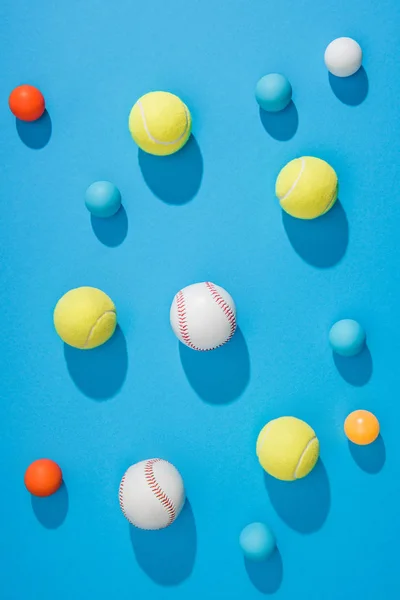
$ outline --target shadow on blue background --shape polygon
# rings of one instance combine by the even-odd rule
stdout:
[[[365,346],[359,355],[348,357],[341,356],[334,352],[333,353],[333,360],[338,371],[345,381],[355,386],[363,386],[368,383],[372,375],[373,367],[372,356],[367,346]]]
[[[295,105],[292,100],[289,105],[284,110],[277,112],[272,112],[264,111],[261,107],[259,110],[260,119],[264,128],[270,136],[279,141],[287,141],[293,138],[298,128],[299,121],[298,112]]]
[[[133,549],[138,563],[141,568],[155,583],[165,586],[171,586],[178,585],[189,577],[192,572],[195,562],[197,546],[197,537],[194,517],[190,502],[186,500],[183,510],[175,522],[167,528],[157,531],[145,531],[130,525],[130,536]]]
[[[329,481],[326,470],[320,458],[311,473],[304,478],[289,482],[279,480],[265,473],[264,479],[271,503],[279,516],[289,527],[303,534],[308,534],[319,530],[323,525],[329,513],[331,500]]]
[[[121,388],[126,377],[128,366],[127,344],[123,333],[118,325],[115,332],[110,340],[101,346],[90,350],[79,350],[64,343],[64,354],[69,373],[76,386],[88,397],[98,400],[103,400],[111,398],[116,395]]]
[[[294,218],[282,210],[282,219],[284,228],[291,244],[296,253],[306,262],[316,267],[323,268],[331,267],[339,263],[345,254],[347,248],[349,236],[349,230],[347,218],[344,210],[339,200],[337,200],[333,208],[323,215],[315,219],[307,220]]]
[[[38,120],[30,122],[22,121],[16,118],[16,128],[21,141],[27,146],[32,149],[40,149],[46,146],[51,137],[52,129],[52,124],[50,116],[46,109],[42,116]]]
[[[196,351],[179,342],[179,350],[181,362],[188,381],[197,394],[205,401],[212,404],[225,404],[233,401],[240,397],[249,382],[250,374],[250,359],[246,342],[239,327],[230,341],[220,348],[207,352]]]
[[[69,502],[68,499],[68,492],[64,481],[58,491],[53,495],[46,497],[41,497],[31,496],[31,500],[32,508],[39,522],[47,529],[56,529],[63,523],[67,515]]]
[[[128,220],[126,212],[123,206],[121,206],[117,213],[111,217],[107,218],[101,218],[91,215],[91,225],[94,233],[101,243],[109,247],[115,247],[121,244],[127,236],[128,228]]]
[[[330,73],[329,74],[329,82],[332,90],[336,97],[343,103],[352,106],[356,106],[362,103],[367,98],[369,87],[368,77],[364,67],[361,67],[355,74],[349,77],[337,77]]]
[[[367,473],[372,474],[376,474],[380,472],[384,465],[386,460],[386,451],[384,441],[380,434],[377,439],[371,444],[363,446],[354,444],[349,441],[348,443],[350,452],[354,460],[361,469]]]
[[[203,173],[203,161],[200,149],[194,136],[192,134],[184,147],[176,153],[168,156],[157,156],[146,153],[139,149],[138,156],[139,165],[144,179],[147,185],[154,194],[165,203],[178,205],[186,203],[193,199],[196,195],[200,187]]]
[[[263,594],[273,594],[278,591],[281,585],[283,577],[283,565],[281,555],[277,547],[272,556],[267,560],[259,562],[252,561],[248,559],[244,558],[245,567],[250,580],[255,587]]]

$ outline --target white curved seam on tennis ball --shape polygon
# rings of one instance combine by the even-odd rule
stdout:
[[[334,200],[337,195],[338,191],[338,186],[336,183],[335,189],[332,195],[330,200],[326,206],[323,214],[325,214],[333,205]]]
[[[298,479],[297,478],[297,471],[300,465],[303,458],[311,444],[316,440],[316,436],[314,436],[307,444],[302,453],[299,459],[295,468],[293,476],[294,480]]]
[[[264,447],[266,439],[266,434],[268,430],[270,427],[271,422],[268,422],[263,429],[264,433],[263,440],[264,441],[260,444],[259,453],[257,452],[257,456],[260,460],[260,455],[262,452],[262,448]],[[257,447],[256,446],[256,451],[257,451]]]
[[[103,314],[99,316],[91,328],[86,339],[84,344],[82,348],[85,349],[90,340],[92,334],[94,330],[102,318],[107,314],[112,314],[116,315],[116,311],[114,310],[108,310],[103,313]]]
[[[189,123],[187,122],[189,121],[186,106],[185,107],[185,117],[186,121],[184,130],[182,134],[176,139],[172,141],[163,141],[159,140],[152,135],[149,130],[147,124],[145,116],[144,110],[140,101],[138,101],[138,105],[140,110],[144,127],[147,134],[150,140],[155,143],[167,146],[172,145],[177,143],[186,135]]]
[[[301,168],[299,173],[297,177],[289,190],[280,200],[282,202],[290,195],[297,185],[304,171],[305,167],[305,161],[302,157],[301,160]]]

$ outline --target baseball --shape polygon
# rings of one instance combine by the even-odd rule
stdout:
[[[236,328],[236,309],[234,301],[227,291],[211,282],[203,282],[190,285],[184,288],[177,293],[172,303],[170,311],[170,320],[173,331],[179,340],[187,346],[197,351],[206,351],[215,349],[229,341],[235,332]]]
[[[162,459],[155,458],[139,462],[129,467],[122,478],[119,489],[119,501],[122,512],[126,518],[132,525],[145,530],[157,530],[165,528],[172,524],[180,514],[185,501],[185,492],[182,477],[176,468],[170,463]]]

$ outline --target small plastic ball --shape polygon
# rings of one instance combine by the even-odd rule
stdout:
[[[30,464],[25,473],[24,481],[26,487],[31,494],[40,497],[45,497],[54,494],[60,487],[62,483],[62,472],[59,466],[53,461],[49,459],[39,459]]]
[[[270,557],[274,551],[276,546],[276,541],[274,535],[268,526],[260,522],[256,522],[248,525],[243,529],[240,535],[239,540],[240,545],[245,557],[250,560],[255,561],[262,561]]]
[[[354,74],[360,69],[362,62],[362,51],[360,46],[354,39],[347,37],[341,37],[332,41],[326,48],[324,58],[327,69],[334,75],[338,77],[348,77]]]
[[[40,118],[43,114],[45,110],[45,101],[41,92],[33,86],[29,85],[22,85],[15,88],[11,93],[9,97],[9,107],[14,116],[23,121],[34,121]]]
[[[356,321],[351,319],[344,319],[335,323],[332,327],[329,333],[329,341],[333,351],[342,356],[350,357],[359,354],[362,350],[365,344],[366,336],[365,332],[361,325]]]
[[[360,445],[368,445],[375,441],[379,435],[380,431],[379,421],[374,414],[366,410],[356,410],[349,414],[344,423],[344,430],[348,439],[355,444]]]
[[[110,217],[117,213],[121,205],[121,195],[119,190],[113,183],[106,181],[97,181],[90,185],[86,191],[85,200],[86,207],[94,216],[102,218]]]
[[[275,73],[271,73],[263,77],[258,81],[255,92],[255,96],[258,103],[263,110],[270,112],[277,112],[282,110],[288,106],[292,98],[292,88],[290,83],[284,75]]]

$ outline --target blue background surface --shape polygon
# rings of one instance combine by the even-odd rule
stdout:
[[[398,598],[399,480],[399,255],[400,251],[398,185],[400,173],[398,49],[400,45],[400,6],[397,0],[353,0],[266,1],[157,0],[141,3],[109,0],[29,3],[21,0],[5,0],[0,7],[1,127],[1,365],[0,438],[2,486],[0,505],[2,514],[0,593],[5,600],[70,598],[254,599],[274,594],[277,599]],[[117,494],[120,477],[131,463],[158,455],[172,461],[184,476],[189,502],[176,524],[163,532],[134,532],[119,512]],[[240,332],[221,350],[203,355],[179,346],[169,326],[169,306],[176,291],[187,284],[208,279],[228,289],[237,303]],[[130,108],[140,95],[158,88],[179,94],[192,110],[194,137],[180,154],[162,160],[139,154],[126,128]],[[289,414],[303,418],[315,428],[321,444],[321,461],[308,479],[288,485],[265,478],[254,454],[258,430],[271,418]],[[105,290],[117,304],[120,329],[109,344],[88,354],[65,348],[54,332],[51,313],[58,298],[71,287],[93,285]],[[286,161],[308,153],[328,160],[340,176],[340,204],[319,221],[304,223],[283,216],[274,195],[275,177]],[[323,63],[324,48],[341,34],[356,38],[364,49],[364,70],[347,82],[330,79]],[[242,527],[255,519],[268,522],[277,536],[279,553],[262,568],[244,564],[237,540]],[[326,339],[331,324],[344,316],[359,319],[368,333],[368,350],[352,361],[334,360]],[[254,96],[256,80],[269,71],[283,71],[292,83],[294,104],[279,116],[260,115]],[[23,473],[30,462],[45,455],[62,466],[66,486],[49,500],[32,500],[23,485]],[[110,222],[92,221],[84,205],[85,188],[98,178],[113,181],[121,190],[125,210]],[[46,98],[48,113],[37,124],[17,124],[7,107],[8,94],[19,83],[37,84]],[[374,410],[381,422],[382,438],[365,450],[350,448],[343,434],[343,418],[356,407]]]

